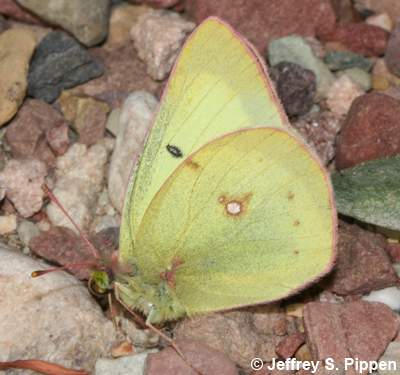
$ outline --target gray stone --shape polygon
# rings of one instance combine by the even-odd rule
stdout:
[[[99,359],[96,363],[95,370],[95,375],[143,375],[146,361],[148,355],[149,354],[145,352],[131,356],[122,357],[117,359],[107,359],[103,358]]]
[[[48,22],[60,26],[71,33],[82,43],[88,46],[92,46],[99,43],[106,37],[108,30],[108,25],[110,5],[110,0],[20,0],[16,0],[20,4]]]
[[[41,99],[47,102],[53,102],[60,94],[63,89],[71,88],[99,76],[103,73],[103,68],[101,64],[93,60],[88,51],[84,48],[74,39],[64,32],[54,31],[45,36],[38,46],[31,60],[28,81],[28,94],[36,98]]]
[[[150,128],[154,112],[157,106],[157,99],[149,93],[142,91],[138,91],[129,95],[124,104],[119,119],[118,132],[114,151],[111,158],[108,179],[108,184],[109,194],[111,202],[116,209],[121,213],[124,200],[126,188],[134,166],[143,149],[143,144],[148,131]]]
[[[53,362],[74,369],[82,368],[91,371],[97,359],[102,356],[110,355],[112,346],[116,344],[116,333],[111,321],[106,318],[98,304],[93,300],[85,286],[75,278],[62,271],[35,278],[30,277],[33,271],[46,268],[45,264],[23,255],[0,244],[0,299],[1,303],[0,316],[0,361],[31,358]],[[11,370],[7,374],[20,374],[20,372]]]

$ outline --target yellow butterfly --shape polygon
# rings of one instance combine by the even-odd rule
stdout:
[[[126,195],[121,226],[119,262],[131,271],[116,274],[115,292],[125,306],[145,313],[148,323],[158,323],[191,315],[274,301],[295,293],[331,270],[335,256],[336,232],[336,214],[329,177],[315,155],[292,131],[263,65],[255,50],[222,21],[216,18],[209,18],[198,27],[186,42],[172,72],[134,178],[130,182]]]

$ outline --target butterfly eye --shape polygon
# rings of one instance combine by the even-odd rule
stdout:
[[[176,146],[168,144],[166,147],[167,151],[174,157],[176,158],[180,158],[184,155],[183,154],[180,148]]]

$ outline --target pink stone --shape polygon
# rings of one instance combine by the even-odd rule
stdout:
[[[384,54],[388,40],[389,34],[386,30],[376,26],[367,24],[363,22],[357,23],[338,24],[333,30],[329,30],[326,32],[320,32],[319,35],[320,39],[326,42],[338,42],[351,51],[367,56],[379,56]]]
[[[235,29],[242,34],[254,44],[259,51],[264,52],[268,44],[271,39],[292,34],[298,34],[304,36],[315,36],[319,31],[332,29],[335,22],[335,14],[330,0],[304,0],[300,1],[286,0],[254,0],[250,1],[236,0],[186,0],[185,5],[187,12],[199,23],[209,16],[217,16],[231,24]]]
[[[396,155],[400,153],[400,140],[399,136],[400,128],[400,101],[390,96],[379,93],[370,93],[356,98],[353,102],[342,127],[341,133],[337,140],[336,159],[336,168],[341,169],[351,167],[364,161],[387,157]]]

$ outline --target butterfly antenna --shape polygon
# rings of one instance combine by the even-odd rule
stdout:
[[[61,203],[54,194],[49,188],[46,184],[42,184],[42,189],[46,195],[47,195],[51,202],[55,204],[63,213],[78,232],[90,250],[92,254],[95,259],[100,259],[100,255],[99,255],[98,251],[90,241],[87,236],[80,228],[69,214]]]
[[[79,269],[86,267],[94,266],[98,265],[96,263],[92,261],[87,261],[89,262],[72,263],[66,264],[65,265],[47,269],[43,270],[38,270],[34,271],[31,273],[31,277],[36,278],[34,277],[39,277],[46,274],[63,270],[74,269],[72,268]]]

